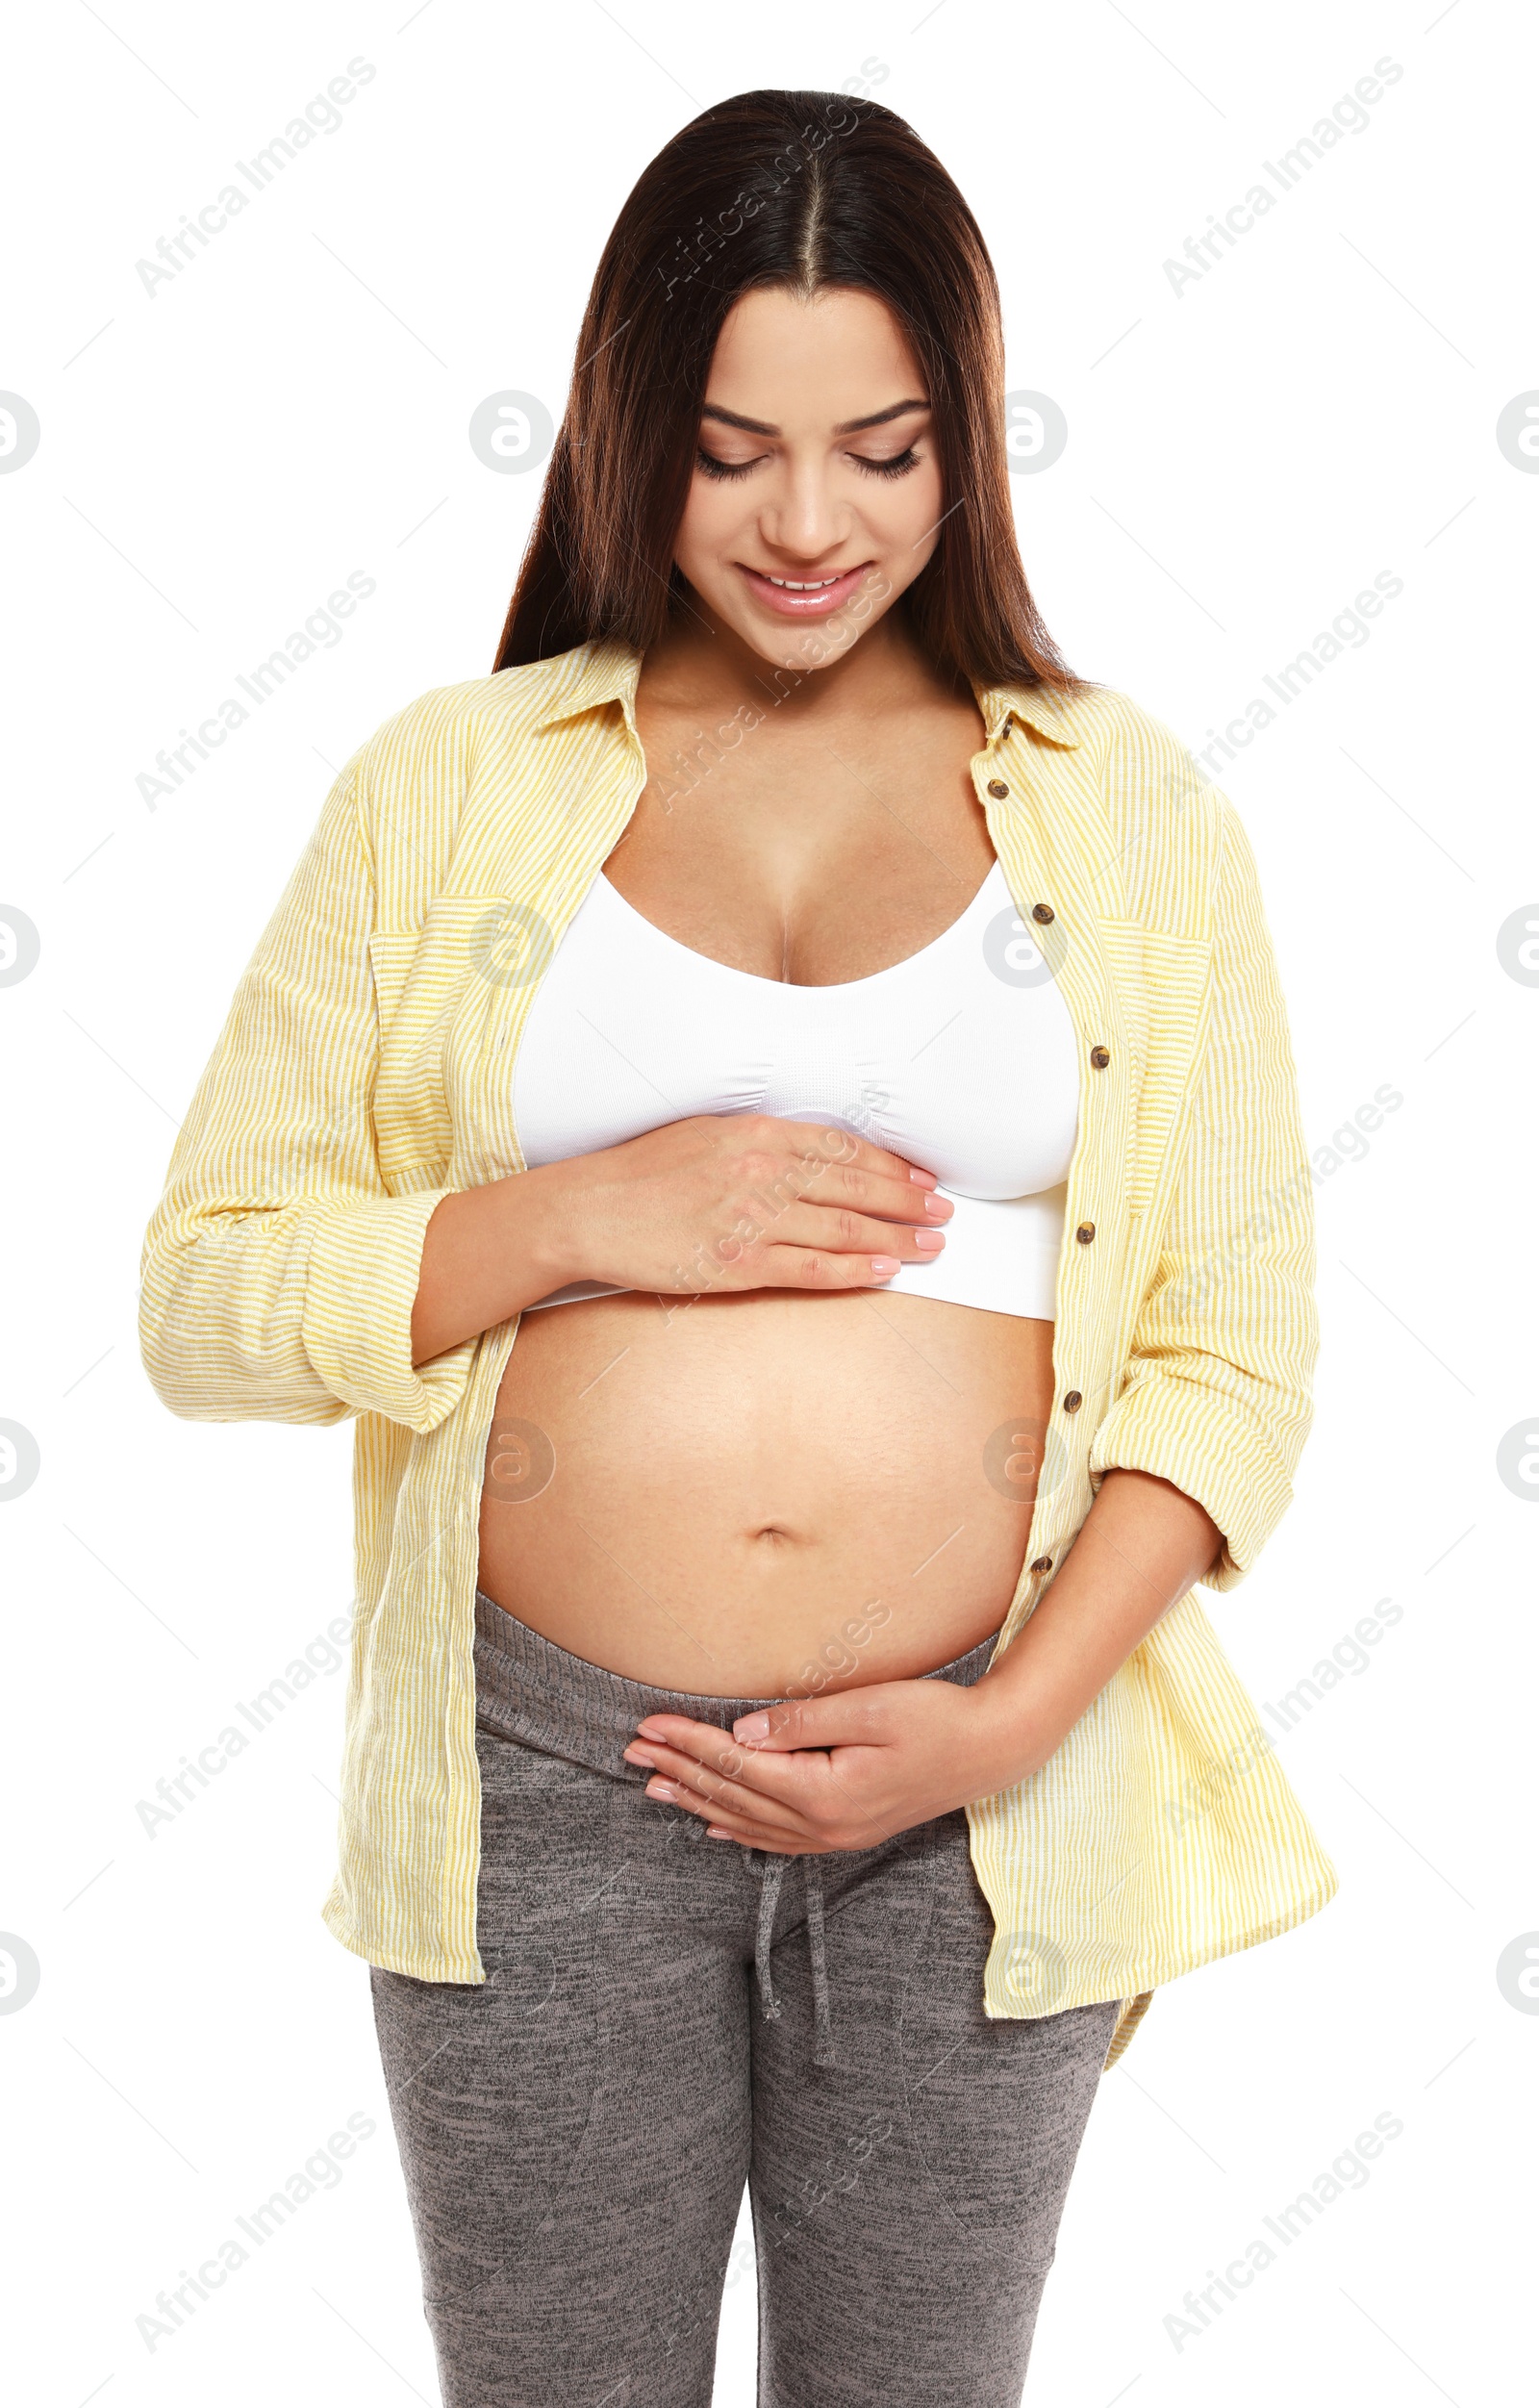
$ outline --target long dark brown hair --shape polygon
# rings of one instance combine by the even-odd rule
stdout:
[[[643,652],[660,638],[685,588],[671,555],[694,467],[702,402],[717,339],[729,310],[745,291],[775,285],[807,296],[829,286],[873,292],[893,310],[925,376],[942,472],[944,520],[935,552],[901,598],[918,642],[945,672],[985,684],[1078,685],[1047,633],[1027,586],[1015,536],[1005,445],[1003,347],[997,283],[980,230],[952,178],[906,122],[880,104],[837,93],[763,89],[729,98],[685,125],[645,168],[623,204],[598,265],[577,345],[577,365],[493,669],[552,657],[593,638],[623,638]]]

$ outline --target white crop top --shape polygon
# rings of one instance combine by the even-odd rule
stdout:
[[[997,863],[960,919],[921,951],[871,976],[833,985],[797,985],[743,972],[706,957],[656,928],[600,873],[567,928],[537,991],[515,1062],[514,1121],[530,1168],[601,1150],[688,1116],[755,1111],[845,1128],[930,1172],[955,1206],[937,1257],[903,1265],[885,1288],[1005,1313],[1052,1321],[1068,1171],[1079,1117],[1077,1039],[1067,1006]],[[547,1306],[623,1290],[589,1280],[539,1300]]]

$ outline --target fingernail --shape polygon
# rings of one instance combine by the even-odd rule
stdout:
[[[932,1254],[937,1253],[945,1246],[946,1240],[944,1235],[940,1230],[917,1229],[914,1233],[914,1242],[920,1253]]]
[[[896,1258],[878,1255],[871,1258],[871,1271],[874,1278],[881,1279],[891,1278],[902,1267]]]
[[[954,1204],[951,1200],[928,1193],[923,1204],[927,1215],[933,1219],[943,1220],[951,1217],[954,1212]]]
[[[770,1729],[770,1719],[767,1711],[758,1711],[743,1717],[733,1724],[733,1737],[741,1742],[768,1737]]]
[[[916,1168],[911,1167],[910,1178],[916,1183],[927,1189],[933,1189],[938,1183],[934,1176]]]
[[[622,1752],[624,1760],[632,1763],[651,1768],[655,1766],[655,1759],[646,1751],[637,1746],[633,1743],[625,1748]]]
[[[677,1796],[676,1788],[672,1783],[660,1779],[654,1779],[646,1784],[645,1794],[653,1797],[671,1801]]]

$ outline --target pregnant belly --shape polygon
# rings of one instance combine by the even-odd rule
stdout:
[[[967,1651],[1000,1626],[1028,1549],[1035,1476],[1052,1393],[1051,1323],[888,1293],[804,1296],[759,1291],[669,1305],[633,1292],[548,1308],[523,1318],[496,1398],[480,1502],[478,1585],[491,1599],[572,1653],[638,1681],[715,1695],[771,1696],[918,1675]]]

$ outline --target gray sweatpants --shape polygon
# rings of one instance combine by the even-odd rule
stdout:
[[[646,1773],[620,1756],[643,1714],[670,1710],[722,1726],[770,1700],[700,1697],[626,1681],[560,1648],[477,1593],[477,1747],[483,1789],[477,1926],[486,1984],[431,1983],[371,1967],[375,2018],[447,2408],[709,2408],[725,2269],[745,2180],[758,2250],[760,2408],[1015,2408],[1073,2164],[1118,2014],[1113,2000],[1024,2021],[985,2017],[981,1980],[994,1921],[970,1862],[967,1815],[959,1810],[861,1851],[785,1858],[705,1838],[701,1819],[643,1795]],[[930,1675],[971,1685],[987,1667],[993,1639]]]

